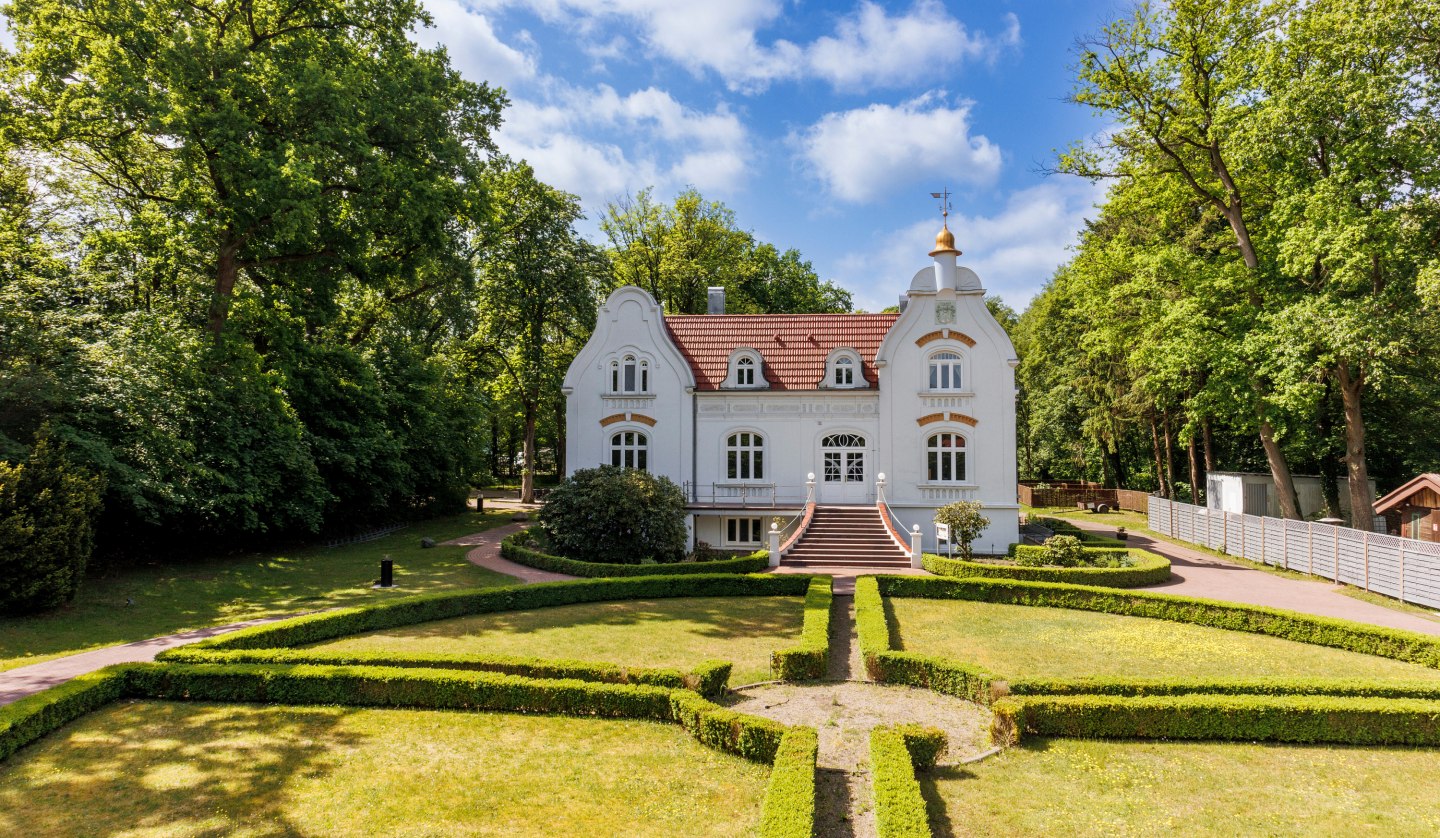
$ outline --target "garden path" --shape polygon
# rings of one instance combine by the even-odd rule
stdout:
[[[1128,538],[1128,544],[1171,558],[1173,575],[1169,582],[1140,590],[1265,606],[1440,636],[1440,622],[1421,614],[1409,613],[1356,599],[1339,592],[1345,587],[1321,580],[1314,581],[1290,578],[1223,560],[1203,552],[1132,531]],[[1116,528],[1079,517],[1065,517],[1068,521],[1085,530],[1113,537]]]
[[[444,542],[448,546],[465,546],[474,548],[467,552],[466,557],[472,564],[516,578],[525,583],[573,580],[580,577],[532,568],[502,558],[500,554],[500,543],[504,538],[529,526],[528,522],[518,522]]]

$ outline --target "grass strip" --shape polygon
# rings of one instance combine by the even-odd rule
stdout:
[[[818,752],[818,734],[813,728],[794,728],[783,735],[776,754],[763,806],[761,824],[759,830],[760,838],[812,838],[815,824],[816,777],[816,763]]]
[[[874,794],[878,838],[930,838],[931,834],[926,805],[903,734],[894,728],[881,726],[872,729],[870,736],[870,771]]]
[[[763,550],[741,557],[705,562],[685,562],[669,564],[629,564],[589,562],[552,555],[520,543],[527,536],[524,531],[507,536],[501,543],[501,555],[508,560],[537,569],[587,578],[598,578],[732,573],[740,574],[758,573],[767,569],[769,564],[768,551]]]
[[[774,651],[771,657],[772,673],[774,678],[787,681],[817,680],[826,677],[828,671],[830,618],[833,598],[832,582],[831,577],[813,577],[806,591],[801,642],[798,646]]]
[[[989,706],[995,696],[999,679],[981,667],[941,657],[893,650],[891,644],[891,629],[880,587],[881,576],[857,578],[854,603],[861,654],[868,675],[872,681],[924,688]]]

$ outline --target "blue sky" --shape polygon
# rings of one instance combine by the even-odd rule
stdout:
[[[1071,87],[1072,44],[1126,7],[1115,0],[1002,0],[986,3],[945,0],[836,0],[423,0],[437,25],[414,35],[421,44],[443,44],[465,76],[505,88],[512,102],[496,140],[504,152],[530,161],[544,181],[579,195],[590,219],[581,231],[599,240],[598,219],[607,201],[651,185],[664,201],[689,184],[734,209],[741,225],[781,248],[796,247],[821,275],[853,291],[856,306],[873,311],[892,304],[927,257],[940,218],[929,192],[948,187],[955,195],[952,225],[965,263],[978,272],[987,288],[1021,309],[1059,265],[1101,192],[1076,178],[1040,174],[1058,149],[1106,127],[1086,110],[1062,101]]]

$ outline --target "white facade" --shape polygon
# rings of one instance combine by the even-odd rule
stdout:
[[[935,508],[957,500],[980,500],[992,524],[975,542],[976,552],[999,553],[1017,539],[1014,348],[984,304],[984,292],[974,271],[956,265],[954,246],[938,237],[933,263],[916,273],[900,315],[703,315],[668,318],[645,291],[630,286],[615,291],[601,309],[595,331],[566,374],[568,467],[571,471],[607,463],[646,468],[687,488],[694,539],[727,549],[757,548],[773,517],[789,520],[807,501],[807,477],[813,474],[815,499],[821,505],[875,505],[878,476],[885,474],[884,498],[905,527],[920,524],[926,549],[936,550],[932,521]]]

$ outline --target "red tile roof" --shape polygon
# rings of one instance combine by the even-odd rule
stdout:
[[[717,390],[727,377],[729,357],[736,348],[751,347],[762,355],[764,375],[772,390],[815,390],[825,376],[825,362],[831,350],[842,347],[854,349],[861,356],[863,375],[873,388],[879,384],[874,362],[879,346],[897,318],[898,314],[800,314],[796,315],[671,315],[664,318],[673,340],[692,367],[699,390]]]

